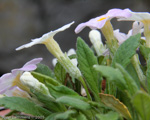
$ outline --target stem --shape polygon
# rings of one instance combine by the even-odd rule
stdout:
[[[131,60],[132,63],[136,71],[141,84],[143,88],[147,91],[147,89],[145,85],[145,81],[146,77],[144,76],[143,72],[140,67],[139,62],[140,64],[138,57],[137,59],[137,55],[134,55]]]
[[[92,100],[87,87],[85,82],[82,77],[77,78],[80,80],[86,92],[87,96],[89,100]]]

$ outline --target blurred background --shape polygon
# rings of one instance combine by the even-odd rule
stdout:
[[[60,27],[73,21],[76,21],[70,28],[63,32],[61,32],[55,36],[55,40],[59,43],[61,48],[63,52],[67,52],[71,48],[76,48],[76,40],[79,35],[81,37],[90,45],[88,34],[90,30],[89,28],[85,28],[81,33],[77,34],[74,33],[74,30],[79,23],[85,22],[92,18],[99,16],[106,13],[110,9],[115,8],[119,8],[123,9],[125,8],[129,8],[133,11],[142,12],[146,12],[144,11],[150,12],[149,6],[150,4],[149,0],[0,0],[0,77],[4,73],[9,72],[13,69],[22,67],[26,62],[34,58],[40,57],[44,58],[43,59],[42,63],[47,65],[53,68],[52,63],[53,56],[49,53],[44,45],[37,45],[30,48],[19,51],[15,51],[15,48],[27,43],[32,39],[40,37],[44,34],[52,30],[54,30]],[[129,29],[131,29],[131,22],[118,22],[114,19],[112,22],[114,29],[121,29],[121,32],[127,33]]]

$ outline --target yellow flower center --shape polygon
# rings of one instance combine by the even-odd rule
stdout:
[[[105,17],[102,17],[96,21],[101,21],[105,19],[109,18],[109,16]]]

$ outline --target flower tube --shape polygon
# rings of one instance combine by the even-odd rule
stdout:
[[[74,65],[73,64],[67,55],[63,53],[57,42],[55,41],[53,37],[54,37],[54,35],[60,32],[65,30],[71,26],[74,22],[71,23],[66,25],[54,31],[52,31],[43,35],[42,37],[34,39],[35,40],[31,40],[33,41],[29,43],[21,46],[22,47],[19,47],[15,50],[21,50],[21,49],[30,47],[37,44],[44,44],[50,52],[51,53],[57,58],[61,65],[65,68],[68,73],[75,78],[77,78],[77,79],[82,76],[81,73],[78,68]]]

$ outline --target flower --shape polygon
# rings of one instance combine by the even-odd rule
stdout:
[[[34,45],[39,44],[45,44],[47,48],[56,58],[60,59],[61,56],[63,56],[63,54],[57,42],[53,39],[54,35],[55,35],[60,32],[65,30],[71,26],[74,22],[70,22],[72,23],[65,25],[62,27],[54,31],[49,32],[43,35],[42,37],[34,39],[29,43],[28,43],[17,48],[15,49],[18,50],[22,50],[20,49],[28,48]]]
[[[130,17],[126,18],[120,18],[117,20],[122,21],[138,21],[143,23],[144,25],[144,34],[146,38],[146,46],[149,47],[150,47],[150,13],[146,12],[132,12],[130,9],[129,11],[131,15]]]
[[[78,33],[87,26],[91,28],[92,29],[101,29],[102,32],[106,40],[106,42],[107,46],[112,54],[116,54],[115,53],[118,47],[118,45],[117,41],[114,36],[113,29],[112,24],[111,26],[110,20],[115,17],[118,18],[126,18],[131,16],[131,14],[128,9],[123,9],[125,10],[119,9],[113,9],[109,10],[106,14],[103,15],[92,19],[87,22],[83,23],[80,24],[76,27],[75,32]]]
[[[44,44],[46,46],[50,53],[51,53],[57,58],[60,63],[71,76],[78,79],[78,78],[82,76],[80,70],[74,65],[73,64],[67,55],[62,52],[61,48],[60,48],[58,43],[53,39],[55,38],[53,38],[56,33],[63,31],[71,26],[74,22],[73,22],[71,23],[70,23],[54,31],[52,31],[43,35],[41,38],[39,38],[32,40],[33,41],[29,43],[21,46],[22,47],[20,47],[15,50],[21,50],[21,49],[30,47],[37,44]]]
[[[5,92],[6,92],[13,89],[15,87],[13,86],[17,86],[21,89],[24,90],[28,90],[25,86],[24,87],[20,81],[20,77],[24,71],[31,71],[36,69],[37,68],[36,64],[41,63],[39,62],[43,59],[41,58],[36,58],[26,63],[22,68],[14,69],[10,72],[12,73],[7,73],[1,76],[0,79],[0,94],[5,94]]]
[[[89,36],[90,40],[93,45],[96,52],[98,56],[102,55],[105,51],[106,49],[107,48],[103,45],[100,32],[97,30],[91,30],[89,34]]]
[[[29,94],[25,91],[24,91],[18,87],[16,86],[13,87],[5,92],[5,95],[9,97],[14,96],[27,98],[31,98]]]
[[[114,35],[117,40],[118,40],[119,44],[121,44],[130,37],[130,36],[135,35],[139,33],[143,33],[144,30],[142,29],[143,25],[141,22],[139,22],[135,21],[133,24],[132,29],[128,31],[128,34],[127,34],[120,32],[120,30],[119,29],[115,30],[114,31]]]
[[[21,75],[20,79],[21,83],[26,86],[37,91],[49,96],[50,96],[49,90],[48,89],[44,84],[40,82],[35,78],[32,76],[30,72],[25,72]]]
[[[106,14],[103,15],[92,19],[87,22],[83,23],[80,24],[76,27],[75,32],[78,33],[87,26],[91,28],[92,29],[100,29],[105,25],[106,21],[110,20],[115,17],[118,18],[127,18],[131,16],[130,11],[129,13],[129,9],[123,9],[125,10],[117,9],[113,9],[109,10]]]

